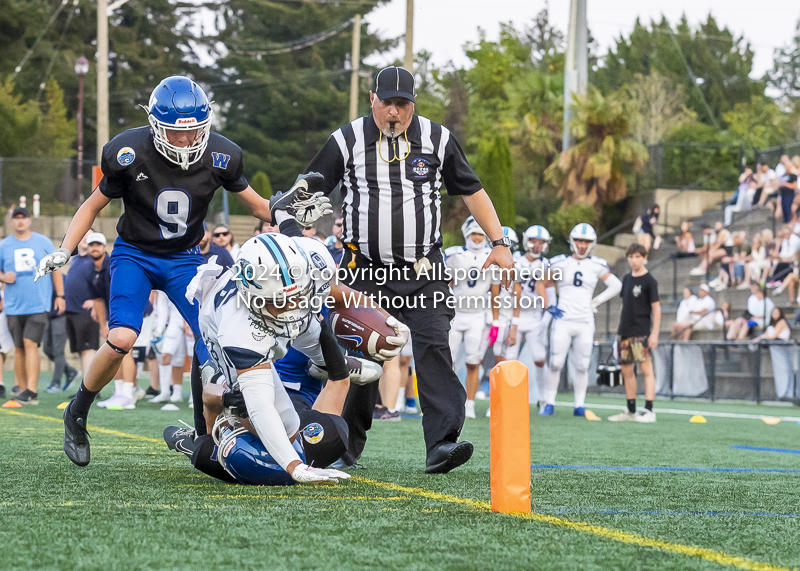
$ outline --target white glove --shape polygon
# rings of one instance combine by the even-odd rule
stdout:
[[[45,275],[50,273],[66,265],[71,256],[71,252],[65,248],[60,248],[42,258],[37,269],[34,281],[36,282]]]
[[[292,205],[295,219],[300,225],[307,227],[323,216],[333,214],[333,210],[330,199],[321,192],[316,192],[308,198],[298,201]]]
[[[300,483],[322,483],[326,482],[337,483],[341,480],[350,479],[350,474],[334,469],[323,469],[311,467],[301,462],[293,471],[291,475],[294,480]]]
[[[410,333],[409,329],[404,323],[400,322],[391,315],[386,320],[386,324],[394,329],[395,336],[387,337],[386,341],[397,348],[391,350],[383,349],[376,354],[370,356],[379,361],[388,361],[399,355],[402,349],[408,341]]]
[[[593,312],[593,313],[597,313],[599,305],[602,305],[600,304],[603,303],[596,298],[591,300],[591,308]]]

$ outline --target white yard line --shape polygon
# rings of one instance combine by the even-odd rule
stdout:
[[[755,420],[761,420],[765,417],[771,417],[776,415],[765,414],[761,415],[736,413],[730,413],[707,411],[664,408],[654,408],[654,412],[661,414],[676,414],[693,416],[700,415],[710,417],[733,418]],[[621,410],[625,406],[622,404],[618,405],[586,403],[585,408],[590,409],[600,409]],[[778,416],[781,420],[785,421],[800,422],[800,417],[794,416]],[[571,402],[556,402],[556,406],[572,407],[575,405]]]

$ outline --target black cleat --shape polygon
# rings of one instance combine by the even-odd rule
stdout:
[[[442,442],[432,449],[427,456],[426,463],[426,473],[446,473],[459,466],[467,462],[471,457],[473,453],[473,446],[471,442],[467,441],[459,442]]]
[[[174,450],[185,455],[191,459],[194,451],[196,433],[193,428],[184,428],[176,426],[167,426],[163,432],[163,438],[169,449]]]
[[[66,381],[64,385],[61,389],[63,391],[67,391],[72,385],[75,380],[79,375],[80,372],[74,368],[69,368],[66,373]]]
[[[6,396],[6,388],[4,384],[0,383],[0,399],[4,399]]]
[[[77,418],[72,415],[70,410],[72,402],[64,410],[64,424],[65,430],[64,451],[70,460],[75,464],[79,466],[85,466],[89,464],[90,458],[89,434],[86,428],[86,418]]]
[[[21,391],[20,388],[20,386],[15,384],[12,388],[11,393],[13,395],[19,395]]]
[[[159,395],[160,391],[159,390],[152,387],[153,386],[148,386],[147,390],[145,392],[145,398],[148,399],[154,398],[154,397]]]

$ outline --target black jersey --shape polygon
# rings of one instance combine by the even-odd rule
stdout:
[[[242,151],[240,147],[218,134],[211,131],[208,145],[201,159],[186,170],[166,159],[155,148],[150,126],[126,130],[104,145],[101,166],[104,177],[98,188],[108,198],[122,198],[126,210],[117,225],[117,232],[122,239],[148,253],[166,255],[180,252],[197,245],[203,237],[203,222],[214,194],[220,186],[231,192],[241,192],[249,186],[243,175]]]

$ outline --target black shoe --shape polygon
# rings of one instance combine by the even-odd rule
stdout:
[[[471,457],[473,453],[473,446],[471,442],[467,441],[459,442],[443,442],[434,447],[427,456],[426,463],[426,473],[446,473],[459,466],[467,462]]]
[[[388,412],[388,408],[383,406],[383,405],[376,404],[374,409],[373,412],[373,420],[380,420],[384,413]]]
[[[85,466],[89,464],[90,458],[89,434],[86,428],[86,418],[75,418],[70,411],[72,404],[71,402],[64,410],[64,425],[65,431],[64,450],[69,459],[75,464],[79,466]]]
[[[160,391],[157,389],[155,389],[151,386],[149,386],[145,392],[145,398],[147,399],[152,398],[160,394]]]
[[[63,387],[62,386],[62,391],[67,391],[72,385],[72,384],[79,375],[79,370],[72,368],[66,373],[66,381]]]
[[[4,385],[5,384],[0,383],[0,399],[4,399],[6,396],[6,389]]]
[[[192,457],[194,450],[196,433],[194,429],[186,428],[175,426],[167,426],[163,432],[163,437],[169,449],[174,450],[185,455],[190,458]]]
[[[26,389],[15,398],[16,401],[23,405],[39,405],[38,394],[30,391]]]
[[[21,391],[19,385],[15,385],[12,387],[11,394],[14,395],[19,395]]]
[[[272,220],[275,220],[275,212],[279,210],[285,210],[288,214],[296,219],[299,223],[306,225],[310,224],[313,220],[308,221],[308,224],[304,224],[307,217],[309,206],[309,199],[313,198],[314,193],[318,191],[324,182],[324,177],[318,173],[313,172],[299,175],[293,186],[288,191],[275,193],[269,200],[270,212],[272,216]]]

